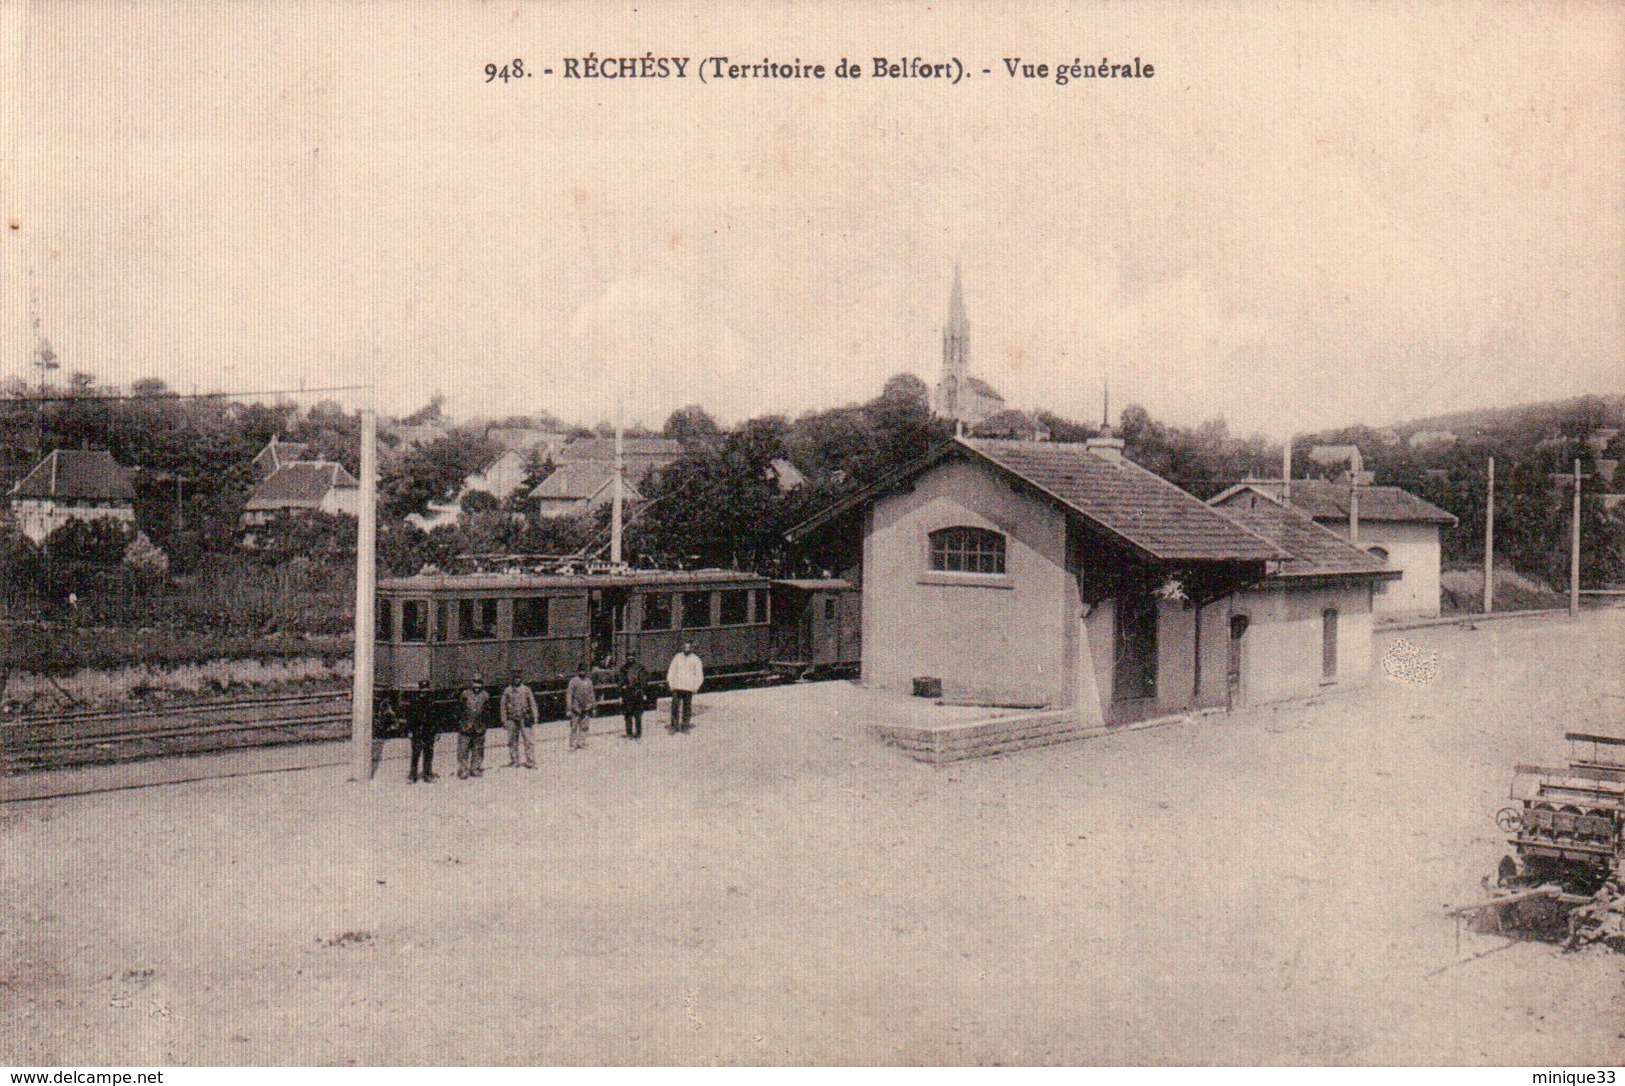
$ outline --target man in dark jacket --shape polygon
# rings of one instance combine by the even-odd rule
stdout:
[[[428,689],[428,680],[422,680],[416,693],[410,696],[405,708],[411,748],[409,782],[434,782],[437,778],[432,769],[434,746],[438,731],[439,713]]]
[[[617,674],[618,686],[618,695],[621,705],[627,739],[642,740],[642,718],[646,703],[647,674],[639,658],[630,655],[623,663]]]

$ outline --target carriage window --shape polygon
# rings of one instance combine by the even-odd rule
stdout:
[[[463,599],[459,601],[459,634],[461,640],[483,640],[495,637],[497,621],[497,601],[493,599]]]
[[[731,590],[721,593],[720,624],[726,626],[747,624],[749,609],[749,592],[745,590]]]
[[[448,601],[440,600],[435,602],[433,625],[430,632],[431,639],[436,642],[443,642],[449,640],[449,622],[450,618]]]
[[[543,637],[548,634],[549,614],[549,600],[545,597],[515,599],[513,605],[513,637],[518,638]]]
[[[652,593],[644,595],[642,630],[669,630],[672,624],[672,596],[666,593]]]
[[[834,597],[826,597],[824,601],[824,618],[831,621],[836,619],[837,603]]]
[[[767,590],[759,589],[752,591],[752,623],[763,624],[769,622],[769,594]]]
[[[710,626],[710,592],[691,593],[682,593],[682,629],[704,628]]]
[[[401,629],[400,640],[404,642],[425,642],[428,638],[428,605],[426,601],[414,600],[406,600],[401,603]]]
[[[392,640],[394,631],[392,622],[393,614],[392,601],[385,599],[377,600],[374,635],[375,640],[384,641]]]
[[[941,529],[930,533],[930,562],[932,571],[1002,574],[1006,572],[1006,552],[1005,537],[999,533],[980,528],[959,526]]]

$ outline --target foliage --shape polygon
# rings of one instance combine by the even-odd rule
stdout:
[[[381,473],[378,486],[380,514],[385,518],[397,519],[414,512],[422,513],[431,499],[453,496],[466,476],[478,470],[497,456],[501,449],[480,435],[454,430],[445,437],[416,447],[393,459]]]

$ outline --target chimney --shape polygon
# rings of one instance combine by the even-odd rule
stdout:
[[[1103,460],[1119,465],[1123,461],[1124,440],[1113,436],[1108,427],[1100,435],[1087,439],[1086,444],[1087,450]]]

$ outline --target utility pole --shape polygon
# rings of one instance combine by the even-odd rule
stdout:
[[[1575,459],[1573,471],[1573,493],[1570,577],[1570,602],[1569,609],[1571,618],[1578,618],[1579,608],[1581,492],[1582,479],[1580,459]]]
[[[623,511],[624,493],[623,487],[624,469],[624,396],[618,398],[616,421],[612,512],[611,535],[611,564],[619,568],[623,560],[623,539],[624,515]]]
[[[356,561],[356,597],[354,659],[352,695],[352,781],[362,783],[370,781],[373,774],[373,700],[376,600],[377,479],[377,419],[370,389],[367,404],[361,412],[360,488],[358,498],[358,539]]]
[[[1281,498],[1282,504],[1290,504],[1291,498],[1292,444],[1292,435],[1289,431],[1284,441],[1282,455],[1282,477]]]
[[[1486,508],[1485,513],[1483,614],[1493,614],[1494,593],[1493,572],[1494,538],[1495,458],[1491,456],[1488,460]]]

